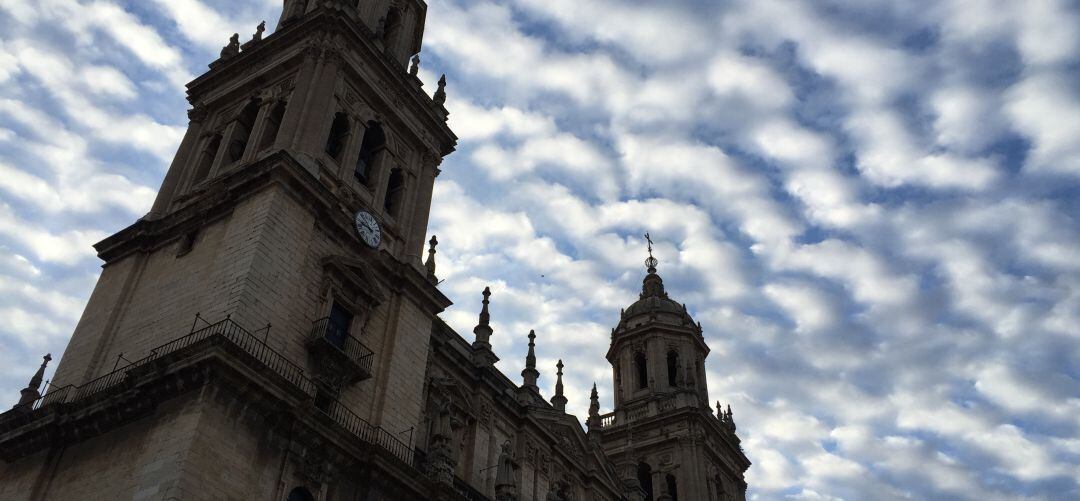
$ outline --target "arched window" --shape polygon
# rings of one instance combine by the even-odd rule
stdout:
[[[251,99],[238,116],[235,122],[235,127],[228,146],[228,160],[230,164],[240,161],[246,151],[252,130],[259,111],[259,102],[255,99]]]
[[[637,379],[638,389],[644,389],[648,387],[648,381],[647,360],[644,352],[639,351],[634,354],[634,362]]]
[[[665,476],[667,492],[670,497],[671,501],[678,501],[678,497],[677,484],[675,476],[669,473]]]
[[[350,127],[349,118],[346,113],[340,112],[335,114],[325,148],[325,152],[336,160],[340,161],[346,145],[350,132]]]
[[[291,490],[287,498],[287,501],[315,501],[313,494],[307,489],[303,487],[297,487]]]
[[[672,388],[677,386],[678,375],[679,355],[675,350],[669,350],[667,354],[667,363],[668,385]]]
[[[387,214],[395,217],[399,215],[401,202],[403,198],[405,185],[404,176],[401,169],[396,168],[391,171],[387,185],[387,190],[384,201],[384,208]]]
[[[375,164],[377,157],[385,148],[386,141],[385,134],[380,124],[373,121],[368,123],[354,170],[354,177],[366,186],[374,175]]]
[[[216,134],[207,141],[206,146],[200,154],[198,161],[194,170],[190,185],[194,186],[206,178],[213,164],[218,152],[222,139],[222,134]]]
[[[275,104],[267,118],[267,120],[262,137],[258,146],[258,151],[262,151],[273,146],[281,126],[287,106],[286,101],[280,101]]]
[[[637,469],[637,477],[640,487],[645,491],[645,501],[653,501],[652,469],[647,463],[639,462]]]

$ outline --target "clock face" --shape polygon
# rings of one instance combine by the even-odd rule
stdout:
[[[372,215],[365,211],[361,210],[355,215],[355,226],[358,234],[363,242],[371,248],[378,248],[381,241],[381,232],[378,223]]]

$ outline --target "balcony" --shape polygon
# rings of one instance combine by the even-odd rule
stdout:
[[[315,362],[319,378],[325,382],[335,386],[346,385],[372,377],[373,352],[348,333],[346,329],[331,321],[329,316],[315,321],[306,344]]]

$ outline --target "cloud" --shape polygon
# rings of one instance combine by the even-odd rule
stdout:
[[[457,152],[445,159],[435,190],[429,231],[438,233],[440,289],[456,302],[442,317],[468,340],[478,317],[480,291],[490,284],[498,368],[517,381],[529,329],[537,330],[542,392],[550,398],[555,360],[564,359],[570,411],[583,416],[591,383],[597,381],[603,410],[611,410],[610,366],[603,356],[620,309],[639,298],[647,233],[652,236],[667,292],[704,325],[710,398],[732,404],[750,467],[751,499],[1049,499],[1080,496],[1076,359],[1080,354],[1080,227],[1076,215],[1079,123],[1077,6],[1056,0],[1033,4],[996,0],[817,2],[786,0],[631,2],[452,0],[429,4],[422,74],[428,82],[445,72],[450,82],[449,124],[461,138]],[[144,213],[184,131],[183,85],[211,61],[233,31],[246,36],[260,19],[277,20],[279,0],[157,0],[139,8],[115,1],[44,0],[0,3],[0,309],[11,325],[0,330],[0,387],[14,397],[44,351],[60,352],[99,268],[91,244]]]

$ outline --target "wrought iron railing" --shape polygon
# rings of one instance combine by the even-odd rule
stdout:
[[[413,448],[400,440],[394,435],[382,428],[371,424],[340,403],[341,402],[333,399],[325,409],[319,409],[322,412],[349,432],[364,442],[380,447],[411,466],[415,465]]]
[[[338,350],[354,363],[362,373],[370,375],[374,356],[373,352],[354,337],[349,334],[347,328],[339,325],[327,317],[315,321],[310,335],[311,340],[324,343]]]
[[[132,370],[141,366],[209,339],[226,342],[240,349],[314,400],[317,388],[315,383],[305,375],[303,369],[267,345],[264,341],[229,318],[210,325],[198,316],[189,334],[153,349],[150,354],[127,365],[79,386],[71,385],[54,388],[34,402],[33,408],[38,409],[58,404],[73,404],[122,385]],[[372,425],[336,400],[332,401],[319,411],[350,433],[362,441],[382,449],[411,466],[415,464],[414,451],[411,447],[380,427]],[[196,328],[200,321],[206,323],[206,327]]]

